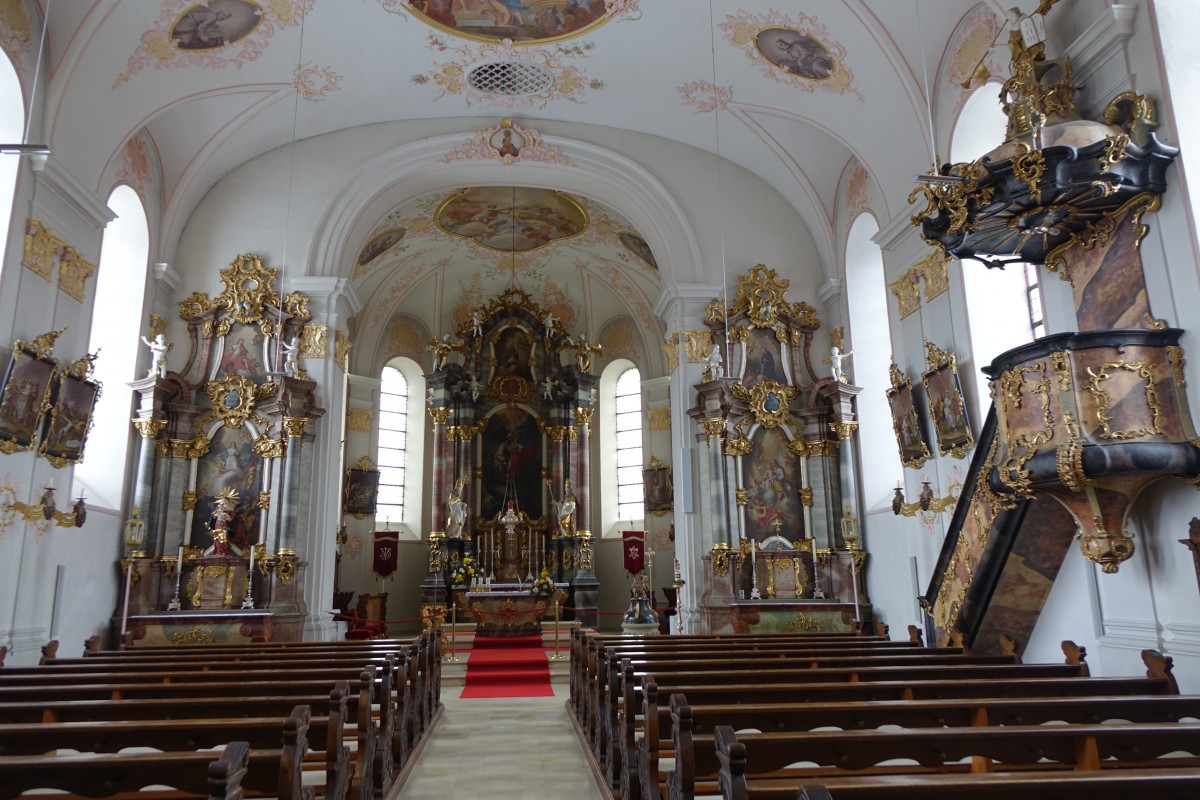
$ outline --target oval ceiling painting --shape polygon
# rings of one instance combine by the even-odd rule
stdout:
[[[769,27],[759,31],[754,44],[768,61],[794,75],[813,80],[822,80],[830,77],[834,70],[834,62],[824,45],[810,36],[790,28],[778,27]]]
[[[464,38],[492,42],[502,42],[508,38],[517,44],[540,44],[575,36],[601,24],[610,16],[604,0],[403,0],[405,6],[416,15],[436,27]]]
[[[548,189],[511,187],[476,187],[458,190],[440,205],[435,214],[436,225],[447,233],[472,239],[483,247],[506,252],[523,252],[538,249],[555,241],[575,236],[587,229],[589,223],[587,213],[579,203],[568,195]]]
[[[245,37],[261,23],[263,11],[257,4],[246,0],[209,0],[209,2],[191,5],[175,21],[170,30],[171,43],[179,49],[191,51],[217,49],[236,42]]]

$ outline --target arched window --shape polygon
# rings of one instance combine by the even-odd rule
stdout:
[[[615,392],[615,456],[617,495],[617,519],[631,520],[644,518],[643,455],[641,380],[639,370],[631,368],[622,372],[616,383]]]
[[[22,142],[26,117],[21,86],[18,76],[9,59],[5,57],[0,57],[0,142]],[[0,156],[0,221],[5,224],[4,230],[11,230],[11,215],[20,157],[15,155]],[[4,246],[0,243],[0,270],[5,260],[3,256]]]
[[[884,267],[881,250],[872,240],[878,229],[876,219],[864,212],[852,224],[846,243],[846,278],[850,328],[850,336],[846,349],[853,353],[845,368],[849,381],[864,388],[857,398],[860,443],[880,443],[879,449],[861,453],[864,501],[868,510],[890,502],[891,488],[902,473],[886,393],[890,385],[891,342]]]
[[[1037,266],[1018,263],[1011,264],[1002,269],[988,269],[975,261],[963,264],[963,272],[973,365],[978,420],[982,421],[990,401],[986,378],[980,370],[1001,353],[1028,342],[1045,333]],[[1007,120],[996,97],[996,84],[987,84],[976,90],[966,101],[953,131],[951,142],[951,160],[955,162],[973,161],[999,145],[1005,139]]]
[[[384,367],[381,374],[380,403],[377,458],[380,475],[376,517],[399,523],[405,519],[405,502],[409,389],[407,378],[397,369],[390,365]]]
[[[409,466],[422,464],[424,442],[421,429],[410,438],[409,421],[421,418],[425,387],[421,367],[406,357],[396,357],[381,369],[378,433],[376,459],[380,473],[376,520],[377,527],[404,530],[418,536],[421,529],[421,474],[419,468],[410,470]]]
[[[600,479],[600,489],[591,495],[599,513],[601,535],[613,536],[644,519],[643,462],[643,439],[642,390],[640,372],[633,363],[625,359],[616,359],[604,367],[597,388],[599,412],[595,435],[599,466],[595,473]]]
[[[96,376],[103,384],[103,392],[95,407],[93,429],[89,435],[84,460],[74,471],[74,492],[88,496],[90,505],[120,510],[132,428],[133,394],[125,384],[135,378],[148,262],[149,234],[145,211],[136,192],[128,186],[119,186],[109,196],[107,204],[117,217],[105,228],[99,260],[89,339],[89,352],[101,351],[96,364]]]

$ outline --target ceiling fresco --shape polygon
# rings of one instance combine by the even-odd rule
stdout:
[[[484,248],[506,252],[525,252],[547,246],[553,242],[578,235],[588,228],[588,215],[575,199],[565,193],[544,189],[509,187],[478,187],[462,189],[450,196],[435,212],[435,222],[443,230],[453,235],[469,238]]]
[[[637,11],[638,0],[519,0],[400,0],[400,4],[416,16],[437,28],[461,37],[498,43],[507,40],[520,44],[553,42],[572,37],[596,27],[612,17]],[[394,1],[384,0],[385,4],[396,5]]]

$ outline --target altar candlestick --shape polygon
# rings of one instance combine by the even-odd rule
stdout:
[[[255,549],[251,544],[250,549],[249,562],[247,576],[247,582],[249,583],[254,569]],[[182,558],[182,548],[180,557]]]
[[[182,569],[184,554],[184,548],[181,544],[178,551],[177,564],[177,570],[176,568],[177,575],[180,575]]]

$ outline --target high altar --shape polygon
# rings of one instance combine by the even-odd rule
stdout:
[[[127,537],[125,557],[120,564],[128,598],[114,613],[113,630],[129,646],[183,642],[297,640],[302,637],[307,608],[302,592],[307,562],[297,548],[297,531],[304,529],[301,476],[312,473],[311,423],[325,414],[313,398],[317,383],[309,379],[297,359],[314,337],[325,333],[309,324],[308,298],[297,291],[280,297],[275,288],[277,270],[265,267],[255,255],[241,255],[219,273],[224,290],[214,299],[198,291],[179,304],[191,351],[181,372],[166,372],[165,362],[132,384],[139,401],[134,425],[141,435],[133,504],[142,521],[131,520],[126,531],[142,526],[141,536]],[[152,330],[157,346],[165,348],[160,330]]]
[[[850,441],[857,427],[853,400],[861,390],[844,382],[840,368],[841,329],[833,329],[830,339],[837,351],[820,366],[814,366],[811,345],[820,324],[812,305],[787,300],[788,281],[760,264],[738,279],[738,297],[728,308],[718,299],[707,306],[707,330],[685,331],[689,358],[706,365],[701,382],[695,386],[696,404],[690,411],[701,443],[699,471],[700,516],[712,551],[703,557],[706,567],[699,602],[702,628],[709,631],[810,633],[847,631],[870,624],[871,609],[861,582],[867,554],[860,546],[855,482],[855,453]]]
[[[566,605],[577,610],[568,616],[595,627],[599,585],[593,570],[592,532],[575,524],[590,519],[590,431],[597,378],[592,372],[592,356],[600,347],[568,335],[554,315],[538,306],[525,291],[511,287],[490,301],[459,328],[456,341],[447,334],[431,343],[435,369],[427,375],[428,411],[433,424],[433,529],[430,535],[426,576],[421,586],[423,615],[445,608],[452,574],[465,557],[471,557],[486,584],[528,584],[543,570],[562,588]]]

